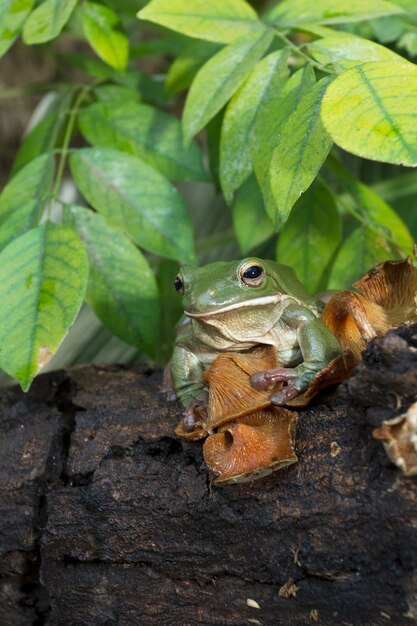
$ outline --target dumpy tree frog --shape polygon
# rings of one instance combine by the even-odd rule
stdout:
[[[171,363],[171,374],[175,392],[188,411],[189,416],[207,400],[207,393],[203,376],[204,372],[222,352],[242,352],[261,344],[275,346],[280,368],[254,374],[251,382],[257,389],[270,387],[278,381],[285,381],[283,388],[271,396],[271,401],[278,405],[284,404],[305,390],[316,373],[342,351],[337,340],[320,319],[320,305],[306,291],[291,268],[272,261],[251,257],[239,261],[217,262],[199,268],[182,267],[175,280],[175,289],[182,295],[185,315],[184,322],[179,328]],[[188,427],[193,429],[193,421],[190,416]]]

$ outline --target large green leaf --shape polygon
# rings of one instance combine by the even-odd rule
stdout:
[[[119,338],[149,353],[153,354],[159,318],[158,290],[155,278],[144,256],[132,242],[121,232],[108,225],[100,215],[82,207],[73,206],[66,208],[67,218],[85,244],[90,264],[89,280],[86,297],[88,303],[106,327]]]
[[[198,72],[192,84],[186,100],[183,116],[183,125],[184,139],[186,143],[200,130],[205,126],[226,103],[242,83],[246,76],[268,48],[271,43],[273,36],[272,32],[265,30],[260,32],[251,33],[240,38],[224,48],[210,59]]]
[[[54,169],[54,159],[52,154],[48,153],[41,156],[30,162],[13,177],[6,186],[0,196],[0,249],[27,230],[38,224],[48,195],[52,184]]]
[[[309,0],[284,0],[272,9],[267,16],[267,22],[278,23],[280,27],[284,26],[318,22],[322,24],[331,24],[353,22],[365,20],[376,17],[404,12],[401,8],[393,3],[382,0],[316,0],[314,3]]]
[[[82,6],[82,24],[84,33],[87,40],[98,56],[109,65],[122,73],[125,69],[128,61],[129,51],[129,43],[126,34],[122,32],[120,22],[116,13],[110,8],[92,1],[86,0]]]
[[[23,24],[34,4],[35,0],[2,0],[0,3],[0,57],[8,50],[15,40],[18,35]]]
[[[363,226],[360,226],[351,233],[345,241],[339,251],[331,271],[328,288],[340,290],[351,287],[353,283],[374,266],[392,256],[391,250],[383,238],[376,234],[374,230]]]
[[[231,203],[235,190],[239,188],[252,171],[252,159],[250,145],[252,133],[256,125],[256,119],[258,115],[263,116],[268,113],[268,109],[271,98],[277,97],[282,91],[283,86],[288,77],[288,70],[287,65],[288,53],[286,49],[268,55],[257,64],[247,79],[233,97],[227,107],[222,127],[220,150],[220,178],[226,201]]]
[[[320,108],[323,97],[329,82],[329,78],[324,78],[306,92],[294,111],[283,124],[280,130],[279,138],[272,154],[270,174],[271,187],[276,205],[273,212],[270,216],[276,225],[285,222],[294,204],[305,190],[310,186],[327,156],[332,145],[331,139],[321,122],[320,113]]]
[[[245,254],[266,240],[273,234],[275,230],[274,226],[265,211],[263,198],[255,177],[252,174],[245,182],[237,192],[232,205],[232,212],[234,229],[239,245],[241,252]]]
[[[157,363],[164,365],[168,362],[171,356],[175,337],[175,328],[183,314],[182,301],[180,297],[175,297],[179,294],[174,294],[174,279],[179,269],[178,263],[170,261],[162,261],[159,265],[156,277],[159,289],[161,304],[161,310],[158,340],[156,343],[156,351]]]
[[[357,36],[341,32],[338,33],[318,39],[308,45],[309,52],[317,61],[324,65],[333,64],[344,69],[348,69],[359,64],[372,61],[385,61],[404,62],[404,59],[389,49],[374,42]]]
[[[349,152],[369,159],[407,165],[417,165],[417,67],[410,63],[370,62],[351,69],[340,75],[329,87],[322,103],[322,118],[325,126],[335,142]]]
[[[165,84],[166,90],[169,95],[173,95],[189,87],[197,72],[204,63],[212,56],[220,50],[221,44],[200,40],[190,40],[189,44],[184,47],[174,60],[168,71]]]
[[[288,220],[280,233],[277,248],[277,261],[292,266],[300,280],[311,293],[315,293],[326,287],[326,281],[325,272],[341,241],[341,222],[333,194],[327,188],[320,184],[315,184],[306,192],[296,204]]]
[[[282,92],[274,93],[264,104],[262,115],[257,116],[251,137],[250,146],[252,160],[256,176],[264,199],[265,207],[269,215],[275,215],[275,202],[271,188],[270,169],[273,150],[279,140],[280,130],[286,120],[296,108],[303,96],[315,82],[315,77],[311,66],[307,65],[293,74],[285,84]]]
[[[72,152],[70,160],[71,169],[76,184],[89,203],[112,225],[121,229],[140,246],[160,256],[188,262],[193,261],[193,237],[191,221],[186,207],[176,188],[161,174],[137,157],[116,150],[101,148],[87,148]]]
[[[164,112],[150,106],[136,103],[132,101],[117,101],[106,103],[100,103],[90,106],[82,111],[79,116],[79,127],[86,139],[94,146],[116,148],[138,156],[172,180],[209,180],[203,168],[201,154],[196,142],[192,142],[187,150],[183,146],[181,127],[178,119]]]
[[[210,41],[227,43],[261,26],[256,13],[252,7],[243,0],[191,0],[153,0],[137,14],[139,18],[158,24],[196,38],[206,39]]]
[[[23,28],[23,39],[26,44],[40,44],[51,40],[58,36],[68,20],[78,1],[79,0],[45,0],[31,13]]]
[[[7,246],[0,254],[0,296],[2,303],[0,314],[0,367],[19,381],[24,391],[28,388],[34,376],[50,359],[67,333],[69,327],[73,322],[82,303],[88,279],[88,262],[86,253],[77,235],[71,230],[63,226],[47,223],[27,232]]]

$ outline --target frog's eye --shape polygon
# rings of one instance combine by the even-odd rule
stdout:
[[[180,275],[177,275],[174,281],[174,284],[176,291],[182,295],[184,292],[184,286],[181,278]]]
[[[240,276],[243,283],[249,286],[259,286],[263,281],[265,272],[263,267],[260,263],[251,262],[251,263],[244,264],[240,270]]]

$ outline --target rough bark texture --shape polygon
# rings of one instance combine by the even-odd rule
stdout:
[[[405,411],[416,398],[417,388],[417,327],[403,328],[371,343],[353,378],[300,413],[297,441],[298,463],[260,481],[214,489],[202,463],[201,442],[186,443],[172,433],[182,411],[177,404],[167,404],[160,391],[161,373],[135,369],[87,367],[38,377],[28,396],[16,389],[4,391],[0,404],[0,477],[3,486],[0,508],[0,622],[2,626],[53,625],[248,625],[294,626],[309,624],[369,626],[417,624],[417,479],[406,478],[388,460],[379,441],[372,439],[371,430],[383,420]],[[294,580],[291,597],[281,591],[290,588]]]

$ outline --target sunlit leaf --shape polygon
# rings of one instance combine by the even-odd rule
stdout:
[[[164,176],[137,157],[116,150],[101,148],[87,148],[72,152],[70,160],[71,169],[75,182],[86,199],[105,218],[108,223],[122,230],[141,247],[163,257],[187,261],[193,261],[193,236],[191,222],[187,209],[177,190]]]
[[[128,101],[118,101],[94,104],[80,112],[79,119],[79,126],[82,133],[91,144],[98,147],[116,148],[138,156],[172,180],[208,180],[207,175],[203,167],[201,153],[194,140],[186,150],[183,146],[181,127],[179,120],[173,116],[153,107]]]
[[[60,344],[74,320],[82,303],[88,278],[88,262],[86,253],[77,235],[71,230],[63,226],[47,223],[29,231],[8,245],[0,254],[0,295],[2,302],[0,313],[0,367],[10,375],[17,379],[24,390],[28,388],[33,378],[42,367],[46,365]]]
[[[25,23],[23,29],[23,39],[26,44],[40,44],[51,40],[58,36],[68,20],[78,1],[79,0],[46,0],[34,9]]]
[[[131,344],[152,354],[158,328],[159,312],[158,291],[155,278],[144,256],[132,242],[121,232],[108,225],[100,215],[82,207],[73,206],[65,208],[70,222],[84,243],[88,254],[90,269],[86,300],[103,323],[114,335]]]
[[[256,180],[254,176],[250,176],[236,193],[232,206],[233,223],[234,229],[242,254],[246,253],[269,238],[275,231],[274,226],[265,211],[263,198]]]
[[[183,116],[183,125],[184,139],[186,143],[213,118],[216,113],[222,108],[242,83],[247,75],[267,49],[272,41],[273,35],[269,30],[251,33],[240,38],[224,48],[203,65],[197,74],[192,84],[186,100]]]
[[[276,205],[274,211],[270,216],[276,225],[285,222],[294,204],[305,190],[310,186],[327,156],[332,145],[331,139],[321,122],[320,113],[320,105],[329,82],[329,78],[324,78],[306,92],[296,108],[281,127],[278,141],[272,153],[270,176],[271,187]]]
[[[109,65],[115,69],[122,72],[125,70],[128,60],[129,50],[129,43],[126,34],[122,31],[119,19],[116,13],[110,8],[92,1],[86,0],[82,6],[82,21],[84,33],[87,40],[98,56]]]
[[[277,250],[277,261],[291,266],[295,271],[299,279],[312,294],[317,292],[325,287],[325,272],[341,241],[341,223],[333,194],[327,188],[320,184],[315,184],[306,191],[296,205],[279,235]]]
[[[261,26],[256,13],[250,5],[243,0],[192,0],[153,0],[137,14],[139,18],[158,24],[192,37],[206,39],[210,41],[227,43]]]
[[[303,23],[317,22],[324,24],[331,24],[361,21],[385,15],[390,15],[404,12],[401,8],[393,3],[382,0],[316,0],[312,3],[311,0],[285,0],[274,7],[267,15],[267,22],[279,23],[280,27],[290,25],[295,25]]]
[[[190,40],[189,44],[183,48],[181,52],[176,57],[170,67],[167,74],[165,85],[168,94],[172,95],[188,88],[197,72],[204,63],[212,56],[220,50],[220,44],[206,41]]]
[[[404,62],[403,58],[387,48],[369,40],[353,35],[340,32],[336,34],[318,39],[308,44],[309,51],[316,60],[324,65],[329,64],[333,64],[343,68],[348,69],[356,65],[371,61],[389,61]]]
[[[404,61],[403,63],[373,62],[358,66],[341,74],[329,87],[322,103],[322,118],[325,126],[335,142],[347,151],[365,158],[392,163],[408,165],[417,165],[417,66]]]
[[[0,57],[8,50],[15,40],[18,35],[23,24],[34,4],[35,0],[2,0],[0,3]]]
[[[234,191],[240,187],[252,171],[252,159],[250,145],[252,134],[256,125],[256,117],[267,115],[270,100],[280,94],[288,76],[288,70],[287,66],[288,52],[284,51],[278,51],[268,55],[257,64],[247,79],[233,97],[227,107],[224,118],[222,129],[220,149],[220,178],[226,201],[231,202]]]

